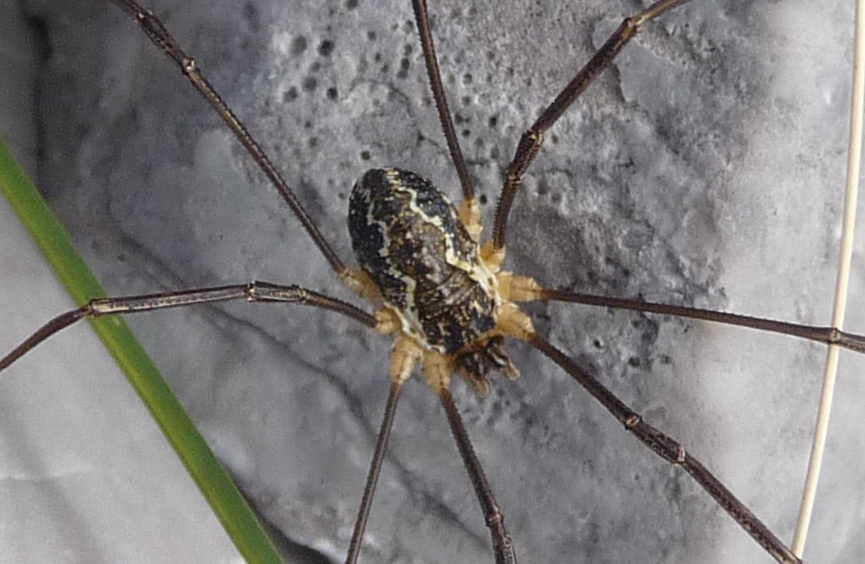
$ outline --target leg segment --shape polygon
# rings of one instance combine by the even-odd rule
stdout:
[[[567,302],[680,317],[720,323],[787,335],[817,342],[836,345],[856,352],[865,353],[865,336],[845,332],[833,327],[806,326],[793,323],[688,307],[655,303],[629,299],[606,297],[538,287],[531,299]]]
[[[496,564],[516,564],[516,558],[512,542],[505,526],[503,517],[472,446],[461,418],[448,388],[442,388],[436,390],[446,411],[449,423],[459,451],[474,487],[477,498],[481,505],[491,535]]]
[[[302,206],[296,195],[286,183],[260,146],[203,75],[193,59],[186,54],[176,40],[171,36],[162,23],[153,13],[143,8],[133,0],[109,0],[133,18],[152,42],[179,67],[182,73],[203,96],[228,126],[284,199],[336,273],[342,275],[346,268],[340,259],[332,249]]]
[[[543,143],[543,135],[561,116],[565,111],[613,60],[644,23],[674,8],[686,3],[691,0],[660,0],[645,10],[626,19],[589,61],[574,77],[529,129],[522,135],[513,158],[507,169],[507,175],[502,194],[497,207],[493,235],[493,249],[504,249],[508,217],[516,193],[521,185],[523,176]]]
[[[370,467],[360,507],[350,543],[346,560],[346,564],[356,564],[358,557],[373,498],[386,451],[398,401],[404,380],[392,380],[384,415]]]
[[[423,52],[429,80],[439,117],[449,150],[460,180],[465,201],[475,201],[474,190],[469,178],[465,161],[460,149],[453,122],[444,91],[430,27],[428,11],[425,0],[412,0],[413,9]]]
[[[60,315],[47,323],[7,355],[0,360],[0,372],[47,338],[81,319],[158,310],[199,304],[241,300],[252,302],[277,302],[307,305],[338,312],[373,328],[377,326],[377,321],[373,316],[347,303],[295,285],[278,285],[265,282],[251,282],[246,284],[173,292],[116,298],[102,298],[94,299],[78,309]]]
[[[672,464],[680,466],[727,511],[730,516],[759,544],[781,564],[801,564],[801,560],[797,557],[740,501],[707,469],[696,459],[687,453],[680,443],[643,421],[641,416],[628,407],[594,377],[544,339],[534,334],[527,341],[560,366],[595,398],[644,444],[661,457]]]

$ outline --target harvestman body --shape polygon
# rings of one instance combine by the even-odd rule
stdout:
[[[483,355],[473,360],[470,358],[465,361],[468,365],[475,365],[488,363],[488,359],[502,358],[496,354]],[[683,453],[678,447],[674,447],[670,452],[670,458],[683,463],[686,459]],[[400,319],[400,325],[406,334],[411,334],[414,325],[410,320]],[[490,330],[490,322],[482,323],[479,329],[473,333],[471,338],[466,340],[468,341],[482,334],[486,331]],[[455,346],[450,347],[442,345],[445,350],[448,354],[453,354],[461,351],[461,347]],[[631,427],[638,425],[638,420],[627,415],[624,422]],[[495,361],[493,364],[504,367],[508,366],[507,361]],[[490,301],[495,302],[496,298],[490,298]],[[562,358],[557,359],[563,362],[567,362]],[[488,312],[490,308],[481,308]],[[382,287],[381,282],[377,286]],[[548,348],[546,352],[551,352]]]

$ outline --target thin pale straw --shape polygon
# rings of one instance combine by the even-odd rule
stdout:
[[[863,95],[865,88],[865,25],[865,0],[858,0],[856,5],[854,62],[846,190],[839,263],[832,322],[832,326],[840,329],[843,323],[846,307],[853,244],[862,141],[863,117]],[[802,557],[816,497],[816,492],[824,453],[838,365],[839,348],[833,345],[828,348],[826,365],[818,415],[803,495],[794,538],[791,549],[798,557]]]

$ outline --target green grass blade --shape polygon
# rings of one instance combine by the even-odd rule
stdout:
[[[120,317],[93,319],[93,327],[152,415],[243,557],[250,563],[278,563],[282,561],[231,479],[210,449],[146,353]],[[0,189],[26,227],[76,304],[82,305],[90,299],[105,296],[104,290],[73,245],[69,237],[0,138]]]

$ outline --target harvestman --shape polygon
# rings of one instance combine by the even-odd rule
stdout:
[[[346,309],[343,305],[331,302],[320,302],[322,304],[326,303],[339,310],[344,311],[349,311],[353,312],[356,310],[350,309]],[[684,313],[684,311],[675,308],[665,307],[659,311],[670,313]],[[556,353],[547,348],[540,340],[535,344],[545,350],[556,357]],[[630,415],[623,415],[622,418],[627,423],[637,423]],[[681,458],[681,455],[676,448],[674,454],[670,452],[669,457],[674,458]],[[601,299],[600,303],[606,305],[615,305],[617,302]],[[368,321],[369,319],[359,314],[354,314]],[[648,309],[647,306],[643,305],[639,309]],[[775,551],[782,551],[776,545]],[[296,296],[288,298],[292,300],[296,299]],[[789,328],[793,331],[798,331],[799,329]],[[562,362],[566,362],[563,358],[558,358]],[[503,226],[499,231],[503,234]],[[683,2],[678,2],[674,4],[685,3]],[[621,302],[617,305],[623,305]],[[556,297],[564,297],[560,295]],[[552,297],[551,295],[545,297]],[[725,318],[729,321],[731,319]]]

